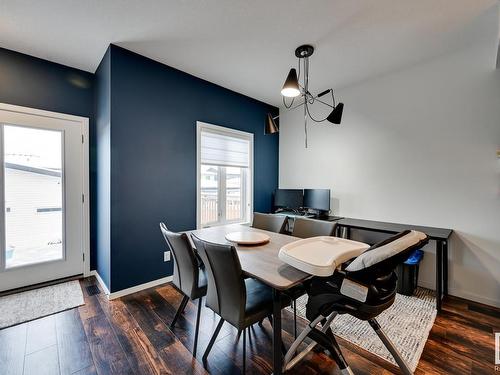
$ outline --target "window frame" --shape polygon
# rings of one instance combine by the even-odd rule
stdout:
[[[246,224],[250,222],[253,209],[253,192],[254,170],[254,134],[234,129],[197,121],[196,125],[197,137],[197,174],[196,199],[197,203],[196,210],[196,226],[198,230],[205,227],[217,226],[236,223]],[[241,190],[241,197],[246,196],[246,203],[248,208],[244,215],[243,221],[237,220],[218,220],[202,227],[201,220],[201,134],[204,130],[208,132],[214,132],[223,134],[230,137],[234,137],[247,140],[249,143],[249,163],[247,172],[242,174],[243,185]],[[226,215],[226,188],[226,175],[225,170],[226,166],[219,166],[218,179],[224,183],[218,185],[219,210],[224,213],[224,218]]]

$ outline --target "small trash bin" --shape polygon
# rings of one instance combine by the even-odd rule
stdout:
[[[397,292],[404,295],[413,295],[414,292],[418,284],[418,279],[419,265],[424,256],[424,252],[419,249],[413,252],[405,262],[397,266],[396,272],[398,277],[398,283]]]

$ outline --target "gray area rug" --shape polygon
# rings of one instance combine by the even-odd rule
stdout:
[[[84,304],[83,294],[79,282],[76,280],[28,291],[0,297],[0,329],[29,321],[75,307],[79,306]]]
[[[377,320],[387,335],[407,362],[412,370],[415,371],[436,316],[435,299],[433,291],[419,287],[413,296],[406,296],[397,294],[394,304],[378,316]],[[334,334],[392,363],[397,366],[396,362],[367,322],[359,320],[347,314],[335,317],[331,326]],[[307,302],[307,295],[297,299],[297,315],[305,319],[305,306]]]

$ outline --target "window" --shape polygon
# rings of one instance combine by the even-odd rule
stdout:
[[[253,167],[253,134],[204,123],[198,121],[197,126],[198,179],[197,196],[197,224],[198,228],[224,224],[248,222],[253,208],[252,193]]]

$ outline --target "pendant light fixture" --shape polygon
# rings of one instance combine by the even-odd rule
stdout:
[[[267,114],[265,130],[265,134],[272,134],[277,133],[279,132],[279,128],[276,122],[275,121],[278,117],[279,116],[274,117],[270,114],[269,113]]]
[[[342,103],[340,103],[336,106],[335,106],[331,113],[330,113],[326,119],[328,121],[335,124],[340,124],[342,116],[344,104]]]
[[[282,89],[281,92],[282,96],[287,97],[296,97],[300,95],[300,90],[296,70],[295,68],[292,68],[289,73],[286,79]]]
[[[334,124],[340,124],[342,117],[344,104],[340,103],[336,104],[332,88],[328,89],[316,95],[311,94],[309,90],[309,59],[314,51],[314,47],[310,45],[301,45],[295,51],[295,55],[298,59],[298,74],[295,68],[290,69],[287,77],[281,91],[283,99],[283,103],[286,109],[294,109],[303,106],[304,116],[305,148],[308,148],[307,129],[307,122],[308,118],[315,122],[320,122],[327,121]],[[333,109],[326,118],[315,118],[311,113],[310,108],[316,101]],[[277,133],[279,129],[275,121],[279,116],[274,117],[269,113],[266,120],[265,133],[270,134]],[[319,98],[331,93],[331,104]],[[302,101],[294,106],[294,102],[297,97]],[[303,76],[303,83],[300,85],[301,71]],[[286,98],[292,98],[288,104]]]

